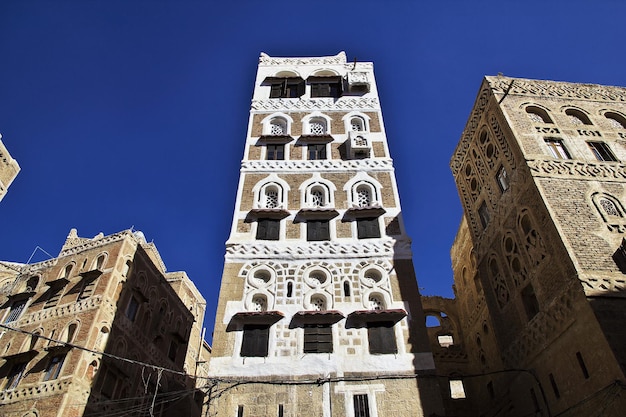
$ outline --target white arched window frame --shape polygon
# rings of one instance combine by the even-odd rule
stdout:
[[[283,113],[275,113],[268,116],[262,120],[262,131],[264,136],[283,136],[290,135],[292,126],[293,120],[290,116]],[[279,126],[283,131],[282,133],[278,132]]]
[[[612,111],[608,111],[604,113],[604,117],[608,120],[611,125],[611,127],[618,129],[626,129],[626,117],[623,115],[619,113]]]
[[[255,312],[265,311],[272,310],[274,305],[274,297],[267,289],[261,288],[263,289],[256,289],[248,293],[245,298],[244,303],[244,307],[246,311]]]
[[[325,291],[314,290],[306,294],[304,301],[304,306],[305,310],[312,311],[322,311],[332,309],[332,297]]]
[[[325,115],[320,112],[313,112],[302,119],[303,129],[303,134],[306,135],[318,136],[331,134],[330,128],[332,120],[329,116]]]
[[[364,309],[369,310],[382,310],[389,309],[391,305],[391,300],[389,296],[388,292],[379,287],[375,287],[366,291],[363,296],[362,301]]]
[[[370,131],[370,117],[365,114],[358,112],[351,112],[342,117],[346,132],[359,132],[366,133]]]
[[[334,203],[333,192],[330,188],[328,184],[321,182],[314,182],[307,187],[303,197],[304,207],[315,208],[334,207]]]
[[[364,173],[362,171],[345,184],[344,189],[347,193],[349,207],[366,207],[363,204],[365,196],[364,195],[366,191],[369,191],[369,204],[366,206],[382,206],[381,195],[381,185],[375,179]]]
[[[253,188],[253,192],[255,196],[254,205],[254,209],[285,209],[287,206],[287,201],[289,189],[289,185],[283,180],[273,173],[271,176],[256,184]]]

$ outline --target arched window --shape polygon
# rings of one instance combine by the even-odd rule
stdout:
[[[313,310],[318,311],[322,311],[326,310],[326,301],[325,297],[317,295],[311,297],[311,306]]]
[[[566,111],[565,109],[565,114],[569,116],[570,122],[575,125],[592,125],[592,123],[586,114],[579,110],[575,109],[567,109]]]
[[[362,207],[366,207],[371,205],[372,201],[371,188],[363,184],[356,187],[356,200],[357,206]]]
[[[604,115],[608,120],[612,127],[618,129],[626,129],[626,118],[620,114],[613,112],[606,112]]]
[[[258,312],[267,311],[267,298],[262,294],[257,294],[252,298],[252,302],[251,305],[252,311]]]
[[[65,279],[69,280],[74,264],[72,263],[68,264],[68,266],[67,264],[62,273],[61,278],[65,278]]]
[[[310,203],[311,201],[311,206],[316,207],[322,207],[326,205],[326,200],[325,193],[323,188],[319,186],[316,186],[311,188],[310,194],[311,198]]]
[[[351,287],[350,282],[346,280],[346,281],[343,282],[343,289],[344,297],[350,297],[351,295]]]
[[[600,215],[605,222],[610,222],[618,224],[622,223],[624,219],[624,210],[622,205],[618,199],[610,195],[602,193],[595,193],[592,197],[593,202]]]
[[[264,204],[265,208],[279,208],[279,190],[274,184],[265,188],[264,193]]]
[[[255,195],[254,209],[279,209],[287,207],[287,194],[289,190],[289,186],[286,182],[279,178],[274,173],[263,180],[259,182],[252,188]]]
[[[287,289],[286,294],[287,298],[289,298],[293,297],[293,283],[292,281],[288,281],[287,284]]]
[[[103,269],[106,258],[106,255],[104,254],[100,254],[96,260],[95,269],[97,270],[101,270]]]
[[[327,125],[326,120],[320,117],[310,118],[308,125],[308,133],[311,135],[327,135]]]
[[[369,306],[371,310],[385,310],[384,299],[380,294],[372,293],[369,297]]]
[[[270,120],[269,125],[269,135],[278,136],[283,136],[288,134],[288,128],[287,121],[281,117],[275,117]]]
[[[547,112],[543,109],[539,107],[535,106],[528,106],[525,110],[532,121],[536,123],[544,123],[549,124],[553,123]]]
[[[350,125],[351,131],[358,132],[362,132],[366,130],[365,125],[366,127],[365,122],[363,118],[357,116],[350,118]]]

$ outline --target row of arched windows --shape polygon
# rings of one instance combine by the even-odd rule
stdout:
[[[263,128],[261,133],[265,136],[288,136],[292,135],[292,130],[293,120],[289,115],[282,113],[275,113],[268,116],[261,121]],[[332,119],[328,116],[320,112],[313,112],[302,118],[302,135],[315,136],[330,135]],[[342,118],[346,132],[369,132],[369,117],[363,113],[352,112],[347,114]]]
[[[571,124],[576,126],[591,125],[595,125],[592,121],[589,113],[577,108],[566,108],[563,111]],[[550,117],[550,110],[536,105],[530,105],[525,108],[525,110],[531,120],[535,123],[553,124],[554,122],[552,117]],[[614,111],[606,111],[601,114],[614,129],[626,129],[626,116]]]
[[[255,209],[287,209],[288,193],[291,189],[286,182],[275,176],[252,188],[255,194]],[[347,197],[349,207],[362,207],[381,206],[381,185],[372,178],[355,178],[344,187]],[[328,207],[335,207],[334,195],[336,188],[332,182],[318,178],[314,178],[302,184],[299,188],[303,207],[315,208]]]

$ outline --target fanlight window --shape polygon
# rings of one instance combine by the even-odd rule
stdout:
[[[612,216],[620,216],[620,213],[616,206],[614,202],[610,200],[605,198],[600,198],[599,202],[604,211],[605,211],[607,215]]]
[[[360,207],[365,207],[370,206],[372,201],[371,196],[371,191],[368,186],[362,185],[358,187],[357,188],[356,193],[357,201],[357,205]]]
[[[384,308],[384,303],[383,298],[379,295],[377,294],[373,294],[369,296],[369,305],[371,310],[383,310]]]
[[[592,124],[588,117],[582,112],[578,110],[574,109],[566,109],[565,114],[569,117],[570,121],[573,125],[592,125]]]
[[[358,132],[365,131],[365,125],[363,119],[359,117],[355,117],[350,120],[351,125],[351,130],[354,131]]]
[[[256,271],[255,271],[253,276],[256,283],[260,285],[262,285],[266,284],[271,280],[271,276],[269,272],[265,270],[258,270]]]
[[[277,208],[279,205],[279,195],[278,191],[276,187],[267,187],[265,190],[265,208]]]
[[[323,207],[325,204],[325,200],[324,191],[319,187],[314,187],[311,191],[311,205],[314,207]]]
[[[319,296],[313,296],[311,299],[311,305],[313,310],[318,311],[322,311],[326,310],[326,301],[323,297]]]
[[[381,273],[378,270],[374,269],[368,269],[364,274],[364,280],[370,283],[371,284],[375,284],[381,281],[382,277]]]
[[[287,134],[287,126],[286,121],[280,118],[275,118],[271,120],[270,125],[270,134],[272,135],[276,135],[278,136]]]
[[[532,121],[536,123],[552,123],[552,121],[548,115],[546,111],[538,107],[530,106],[526,108],[527,114]]]
[[[256,312],[260,312],[268,310],[267,309],[267,301],[264,295],[255,295],[252,300],[252,310]]]
[[[625,118],[619,114],[612,112],[608,112],[604,114],[604,115],[608,120],[612,127],[619,129],[626,129],[626,118]]]
[[[318,118],[313,118],[309,123],[309,131],[311,135],[323,135],[327,133],[326,128],[326,122],[324,119]]]

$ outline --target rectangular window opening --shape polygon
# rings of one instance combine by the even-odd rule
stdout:
[[[545,142],[552,157],[559,159],[571,159],[570,155],[563,143],[562,140],[558,139],[546,138]]]
[[[357,221],[357,230],[359,239],[374,238],[380,238],[381,236],[378,218],[358,218]]]
[[[131,298],[127,307],[126,311],[126,315],[129,320],[133,322],[135,321],[139,307],[139,301],[133,296],[131,296]]]
[[[450,395],[452,399],[464,399],[466,398],[466,394],[464,388],[463,381],[459,379],[450,379],[449,381],[450,391]]]
[[[576,352],[576,356],[580,367],[582,372],[585,379],[589,379],[590,375],[587,368],[581,353],[580,352]]]
[[[389,321],[384,321],[382,322],[371,322],[367,324],[368,333],[369,350],[370,354],[393,354],[398,353],[394,327],[394,323]]]
[[[308,324],[304,326],[304,353],[332,353],[333,351],[332,328],[330,324]]]
[[[244,325],[243,334],[243,339],[240,353],[242,357],[266,357],[268,354],[269,331],[270,327],[269,325]]]
[[[267,145],[266,146],[266,160],[284,160],[284,148],[285,148],[284,144],[269,144]]]
[[[560,393],[553,374],[551,373],[550,372],[549,377],[550,383],[552,387],[554,395],[558,400],[560,397]]]
[[[284,409],[283,404],[279,404],[278,407],[278,417],[284,417]]]
[[[243,417],[244,415],[244,406],[242,405],[238,405],[237,413],[237,417]]]
[[[309,144],[307,147],[308,155],[308,159],[311,160],[324,160],[327,158],[326,149],[326,145],[324,144]]]
[[[602,161],[617,161],[616,157],[615,157],[607,144],[603,142],[588,142],[588,145],[593,153],[597,160]]]
[[[485,201],[483,201],[479,207],[478,212],[479,216],[483,229],[485,229],[486,228],[488,224],[490,219],[490,215]]]
[[[508,174],[504,166],[501,166],[498,171],[496,176],[499,187],[502,193],[509,189],[509,179]]]
[[[539,313],[539,305],[533,288],[531,284],[529,284],[522,290],[521,295],[522,301],[527,315],[527,319],[530,320]]]
[[[57,379],[59,375],[65,359],[65,354],[60,355],[56,355],[51,358],[46,369],[44,376],[43,381],[47,381]]]
[[[358,394],[353,396],[354,413],[355,417],[370,417],[368,398],[368,394]]]
[[[276,219],[271,219],[263,218],[257,220],[257,225],[256,240],[279,240],[280,230],[280,220]]]
[[[330,229],[329,220],[308,220],[307,223],[307,241],[326,241],[330,240]]]

